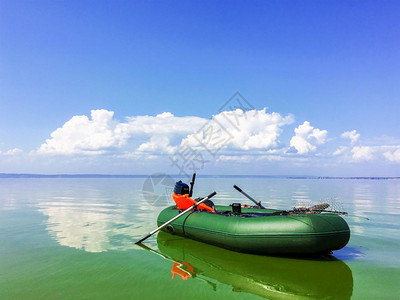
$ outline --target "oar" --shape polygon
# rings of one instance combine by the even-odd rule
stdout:
[[[162,225],[152,231],[148,234],[144,236],[139,240],[134,244],[138,244],[142,242],[163,228],[183,215],[188,212],[192,209],[196,207],[200,204],[204,202],[209,199],[215,195],[216,195],[216,192],[213,192],[206,197],[201,200],[184,211]]]
[[[246,193],[240,188],[236,185],[233,185],[234,188],[245,196],[253,202],[259,207],[263,209],[264,209],[266,208],[261,205],[261,201],[258,201],[258,202]]]
[[[192,180],[190,183],[190,186],[189,197],[192,197],[194,184],[195,183],[196,173],[193,173]]]

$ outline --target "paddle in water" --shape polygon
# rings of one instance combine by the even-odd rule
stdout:
[[[136,242],[134,243],[137,244],[141,243],[145,240],[163,228],[183,215],[199,205],[204,202],[216,195],[216,194],[215,190],[214,192],[210,194],[206,197],[199,201],[195,204],[190,207],[171,219],[152,231],[148,234],[144,236],[139,240]]]
[[[255,206],[257,206],[262,209],[265,209],[265,207],[261,205],[261,201],[258,201],[258,202],[246,193],[240,188],[236,185],[233,185],[234,188],[245,196],[249,199],[257,205]]]

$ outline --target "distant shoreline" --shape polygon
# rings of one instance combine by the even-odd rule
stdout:
[[[365,176],[319,176],[297,175],[197,175],[197,177],[208,178],[261,178],[294,179],[321,179],[360,180],[400,180],[400,177],[394,177],[372,176],[373,177]],[[6,173],[0,173],[0,179],[3,178],[146,178],[150,176],[158,176],[153,174],[151,175],[125,175],[119,174],[115,175],[109,174],[28,174]],[[169,175],[169,176],[178,178],[183,176],[181,175],[175,175],[177,174]],[[160,176],[164,176],[164,173],[160,173]]]

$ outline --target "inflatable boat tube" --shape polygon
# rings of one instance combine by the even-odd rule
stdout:
[[[198,210],[188,212],[167,226],[162,230],[170,233],[235,251],[249,253],[267,255],[304,255],[325,254],[343,248],[348,242],[350,238],[350,228],[344,219],[338,215],[329,213],[311,214],[281,215],[279,210],[248,208],[242,208],[240,213],[232,213],[232,206],[215,206],[217,213]],[[176,206],[169,206],[158,215],[157,225],[160,226],[180,213]]]

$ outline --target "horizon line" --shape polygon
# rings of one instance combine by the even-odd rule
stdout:
[[[81,174],[48,174],[26,173],[0,173],[0,178],[136,178],[159,177],[165,176],[178,177],[184,177],[184,175],[174,174],[169,174],[158,172],[159,173],[147,174],[93,174],[89,173]],[[400,176],[330,176],[304,175],[257,175],[235,174],[198,174],[197,177],[212,178],[218,178],[216,177],[225,178],[270,178],[293,179],[349,179],[392,180],[400,180]]]

